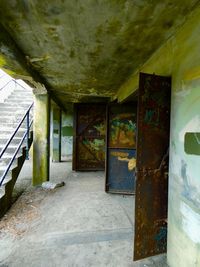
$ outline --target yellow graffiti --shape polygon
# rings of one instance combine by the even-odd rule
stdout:
[[[113,156],[120,157],[124,157],[122,158],[127,157],[128,157],[129,154],[124,152],[111,152],[111,155]]]

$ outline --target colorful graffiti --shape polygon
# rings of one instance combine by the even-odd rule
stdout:
[[[95,170],[104,169],[105,163],[105,146],[106,124],[105,125],[106,117],[106,108],[104,105],[84,104],[83,105],[79,104],[77,112],[77,130],[76,128],[77,134],[77,163],[78,169],[83,170]]]
[[[136,142],[136,123],[134,122],[134,118],[132,113],[127,113],[125,114],[117,114],[116,116],[112,117],[110,129],[110,142],[109,146],[111,147],[128,148],[135,148]]]
[[[109,191],[122,192],[132,193],[134,192],[135,182],[135,175],[134,171],[136,162],[136,151],[131,149],[132,150],[122,149],[109,149],[108,158],[108,165],[110,166],[108,170],[109,186]]]
[[[94,160],[103,161],[105,160],[105,139],[94,139],[84,138],[82,142],[82,143],[86,149],[84,151],[84,155],[83,153],[84,158],[88,156],[87,155],[88,153],[94,157],[96,159]]]

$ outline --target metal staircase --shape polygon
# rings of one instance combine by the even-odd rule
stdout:
[[[23,86],[15,80],[12,80],[6,84],[7,87],[9,84],[14,83],[14,88],[10,94],[0,105],[0,217],[4,215],[7,210],[8,210],[12,203],[12,194],[15,183],[25,160],[28,156],[28,152],[32,142],[33,136],[32,128],[33,108],[33,99],[32,90],[28,88]],[[0,94],[1,96],[1,87],[0,89]],[[5,86],[2,88],[5,90]]]

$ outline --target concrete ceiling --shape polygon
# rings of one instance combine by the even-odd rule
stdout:
[[[4,68],[16,74],[38,77],[58,100],[64,105],[68,102],[104,100],[108,97],[113,97],[123,82],[129,78],[130,74],[147,60],[155,50],[163,44],[185,21],[188,14],[195,8],[199,1],[195,0],[81,0],[28,0],[0,0],[0,21],[3,28],[0,34],[0,52],[3,56],[0,60]]]

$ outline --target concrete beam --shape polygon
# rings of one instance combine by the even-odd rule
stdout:
[[[48,93],[44,94],[39,94],[34,96],[34,122],[33,129],[34,133],[33,144],[33,185],[38,185],[45,181],[49,181],[49,163],[50,131],[50,98]]]

